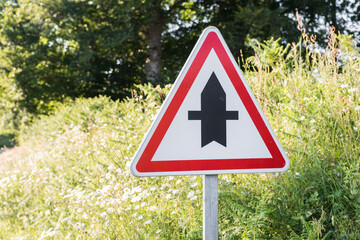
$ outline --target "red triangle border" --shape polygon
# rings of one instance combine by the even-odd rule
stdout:
[[[136,165],[136,170],[140,173],[183,172],[205,171],[228,170],[268,169],[280,169],[285,167],[286,161],[276,142],[270,132],[237,71],[226,50],[216,32],[210,30],[205,39],[173,97],[155,130],[149,140]],[[269,151],[273,158],[226,159],[184,160],[155,161],[151,161],[156,151],[172,122],[184,100],[206,59],[212,49],[214,50],[231,81],[234,87],[250,116]]]

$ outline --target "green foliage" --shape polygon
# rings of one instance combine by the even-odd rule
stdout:
[[[14,146],[14,142],[15,134],[13,133],[1,133],[0,136],[0,147],[1,145],[0,149],[1,149],[0,151],[2,151],[2,147],[10,147]]]
[[[271,37],[282,37],[283,41],[289,43],[296,41],[298,36],[297,23],[294,17],[296,10],[305,18],[305,28],[312,33],[318,25],[318,19],[325,18],[326,23],[336,25],[338,30],[344,30],[345,23],[339,15],[357,19],[356,14],[348,10],[360,6],[346,1],[336,6],[335,0],[298,1],[252,0],[213,0],[209,1],[153,0],[102,1],[98,0],[71,1],[67,0],[41,0],[37,1],[21,0],[15,1],[7,0],[0,2],[0,59],[1,77],[12,83],[22,95],[17,104],[28,112],[38,114],[48,113],[58,101],[62,101],[67,97],[92,97],[103,95],[116,99],[121,99],[130,95],[133,84],[144,83],[145,72],[152,68],[144,67],[150,62],[156,62],[158,77],[162,71],[161,83],[172,83],[175,79],[202,30],[209,25],[217,26],[222,32],[236,58],[242,50],[246,57],[252,55],[253,51],[249,45],[249,39],[265,40]],[[155,29],[154,25],[160,25],[160,30],[151,37],[151,25]],[[153,43],[150,38],[159,38],[159,42]],[[152,47],[157,48],[151,52]]]
[[[336,36],[333,31],[329,37],[329,45],[325,54],[320,54],[310,37],[305,35],[301,45],[294,45],[287,51],[273,40],[257,45],[256,56],[248,60],[248,68],[254,67],[256,72],[246,71],[247,77],[271,124],[286,150],[291,161],[290,170],[282,174],[238,175],[224,177],[220,202],[223,239],[357,239],[360,234],[358,217],[360,212],[359,206],[360,200],[358,192],[360,184],[358,173],[360,166],[359,161],[360,119],[359,70],[360,65],[359,50],[348,36]],[[336,45],[340,43],[341,55],[337,55]],[[336,38],[343,40],[336,43]],[[305,59],[301,56],[306,55]]]
[[[7,1],[0,21],[1,51],[6,63],[2,66],[7,74],[15,69],[13,78],[17,87],[22,93],[22,106],[26,107],[28,112],[37,113],[45,113],[52,108],[54,101],[61,101],[66,97],[93,97],[101,94],[116,98],[121,98],[129,94],[129,90],[133,83],[140,83],[142,67],[145,57],[143,53],[137,50],[142,48],[138,35],[139,29],[128,25],[135,20],[124,11],[130,8],[118,2],[90,1],[51,1],[43,0],[38,2],[30,1]]]
[[[281,70],[284,71],[283,67],[287,65],[282,64],[290,45],[287,45],[285,48],[279,43],[281,39],[274,40],[273,38],[268,39],[270,40],[266,40],[262,43],[256,40],[251,44],[251,45],[255,52],[255,56],[250,57],[246,60],[250,64],[257,67],[258,70],[262,70],[268,72],[272,72]]]
[[[139,90],[132,92],[133,96],[120,102],[101,97],[71,101],[65,104],[57,104],[53,115],[40,117],[21,137],[23,153],[0,162],[0,239],[20,237],[33,239],[202,239],[201,176],[135,178],[129,174],[129,163],[169,89],[154,88],[150,84],[139,86]],[[291,161],[290,169],[284,173],[220,175],[219,216],[220,239],[357,239],[360,235],[359,159],[360,155],[360,115],[359,74],[360,64],[359,51],[350,38],[338,36],[331,32],[329,46],[324,54],[319,53],[312,39],[304,35],[300,44],[293,44],[287,49],[280,46],[276,39],[257,45],[257,55],[247,62],[245,76]],[[338,54],[337,44],[343,52]]]
[[[224,36],[235,58],[240,57],[240,49],[246,57],[253,55],[253,49],[248,45],[249,39],[265,40],[271,37],[271,36],[277,38],[281,37],[288,43],[297,40],[298,32],[296,28],[296,21],[289,16],[289,12],[295,14],[296,8],[286,9],[282,7],[282,1],[268,0],[230,0],[228,1],[216,0],[204,1],[205,6],[209,7],[214,6],[212,12],[209,17],[210,20],[209,25],[213,25],[218,27]]]
[[[4,146],[11,147],[14,143],[15,137],[15,133],[20,129],[23,124],[24,117],[25,113],[19,109],[19,102],[21,99],[21,94],[14,84],[11,78],[7,77],[0,68],[0,148]],[[1,53],[0,56],[1,59]]]
[[[28,239],[62,239],[67,238],[110,239],[179,239],[184,238],[201,239],[201,212],[197,211],[201,206],[201,177],[176,177],[141,179],[131,176],[128,170],[129,161],[154,117],[169,89],[160,89],[145,85],[139,93],[134,92],[134,97],[120,102],[115,102],[106,97],[101,97],[90,99],[82,99],[56,106],[55,116],[43,116],[32,125],[31,130],[24,133],[22,146],[27,148],[23,153],[26,160],[2,162],[1,174],[0,213],[0,238],[5,239],[22,235]]]

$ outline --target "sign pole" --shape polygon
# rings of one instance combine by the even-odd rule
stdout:
[[[203,180],[203,240],[218,240],[218,175],[204,175]]]

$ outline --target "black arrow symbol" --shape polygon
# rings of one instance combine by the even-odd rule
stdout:
[[[238,111],[226,111],[226,94],[218,80],[214,72],[213,72],[208,81],[201,94],[201,111],[188,111],[188,120],[201,120],[201,148],[213,141],[217,142],[225,147],[226,147],[226,120],[238,120]]]

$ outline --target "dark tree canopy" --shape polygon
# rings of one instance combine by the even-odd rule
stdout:
[[[133,84],[149,81],[155,84],[173,82],[202,31],[206,26],[213,25],[219,28],[235,56],[239,57],[241,49],[246,57],[253,54],[249,44],[252,39],[264,40],[272,36],[282,38],[283,44],[298,40],[299,34],[295,17],[296,11],[304,18],[305,27],[309,33],[318,33],[323,36],[326,28],[319,28],[319,25],[335,25],[339,31],[346,31],[345,15],[355,21],[359,21],[359,4],[355,2],[328,0],[307,0],[303,1],[281,0],[125,0],[111,0],[107,1],[97,0],[39,0],[35,1],[9,0],[0,2],[0,66],[2,74],[1,81],[12,78],[22,93],[21,103],[28,111],[36,113],[46,112],[53,101],[60,101],[66,97],[91,97],[99,95],[108,95],[115,99],[124,97],[130,94]]]

